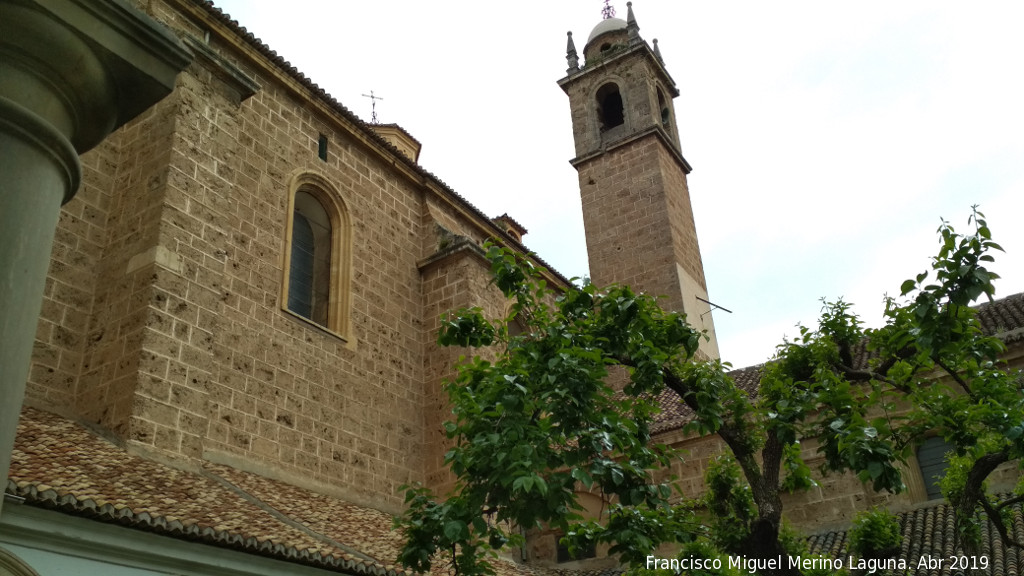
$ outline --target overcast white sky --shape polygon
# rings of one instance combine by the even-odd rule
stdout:
[[[942,216],[965,230],[971,204],[979,204],[1005,254],[996,256],[1000,296],[1024,291],[1024,226],[1019,225],[1024,198],[1024,2],[881,1],[801,2],[637,0],[633,6],[643,39],[657,38],[667,67],[682,94],[674,103],[684,155],[693,167],[689,182],[711,301],[733,311],[714,315],[722,357],[738,367],[764,362],[797,323],[812,324],[820,311],[820,298],[845,297],[871,326],[879,323],[883,293],[897,294],[901,282],[926,268],[938,245],[935,232]],[[574,155],[568,100],[555,82],[565,75],[566,30],[573,30],[579,51],[600,17],[601,0],[562,0],[532,3],[471,0],[439,1],[214,0],[218,5],[356,114],[370,120],[370,90],[385,99],[376,105],[380,121],[399,123],[423,143],[421,164],[491,217],[508,212],[530,230],[524,242],[565,276],[586,276],[588,269],[576,173],[567,161]],[[615,1],[618,17],[626,17],[625,1]]]

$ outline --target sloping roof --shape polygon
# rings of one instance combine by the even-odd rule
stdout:
[[[986,574],[994,576],[1024,576],[1024,551],[1005,547],[991,523],[981,522],[981,556],[988,560],[988,570],[952,570],[950,556],[963,554],[963,549],[955,540],[954,512],[950,505],[943,503],[933,506],[914,510],[896,515],[902,529],[902,543],[898,557],[907,560],[909,569],[908,574],[914,576],[925,576],[953,574]],[[849,552],[849,531],[833,531],[810,536],[807,541],[811,553],[823,555],[828,558],[846,558]],[[1024,504],[1019,502],[1009,508],[1009,535],[1019,541],[1024,541]],[[926,556],[943,559],[943,569],[917,568],[919,560]]]
[[[1024,339],[1024,293],[1019,293],[991,302],[983,303],[977,307],[979,319],[983,328],[987,334],[999,336],[1006,344],[1015,343]]]
[[[394,563],[403,540],[400,533],[392,529],[392,515],[264,477],[204,461],[197,470],[182,470],[128,453],[123,447],[63,417],[27,407],[21,413],[6,492],[22,498],[26,504],[182,539],[312,566],[349,575],[396,576],[409,574]],[[499,576],[599,576],[617,571],[588,572],[536,568],[501,560],[494,565]],[[446,566],[438,562],[433,573],[447,574]]]
[[[26,407],[21,416],[6,491],[23,498],[28,504],[189,540],[298,562],[355,575],[393,576],[403,572],[393,565],[399,541],[397,535],[391,531],[391,516],[223,466],[205,463],[196,471],[181,470],[139,457],[60,416]]]
[[[1013,344],[1024,340],[1024,293],[1019,293],[976,306],[981,327],[986,334],[999,337],[1005,344]],[[693,418],[693,412],[685,405],[674,391],[667,389],[657,398],[662,410],[656,417],[651,432],[660,433],[678,429]],[[752,398],[756,396],[760,381],[760,377],[764,364],[760,364],[731,371],[728,374],[740,389],[747,393]],[[866,367],[869,356],[866,346],[860,345],[853,351],[855,368]]]

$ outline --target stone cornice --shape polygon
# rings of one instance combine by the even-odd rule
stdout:
[[[485,256],[484,250],[478,245],[470,239],[465,237],[458,237],[449,245],[439,250],[433,254],[417,262],[417,267],[422,273],[451,263],[465,257],[469,257],[479,263],[485,268],[489,268],[489,264]]]
[[[422,190],[439,198],[484,234],[513,249],[529,254],[521,245],[512,239],[486,215],[437,177],[414,162],[339,102],[313,83],[300,72],[274,53],[253,35],[247,34],[225,14],[203,0],[167,0],[170,4],[219,41],[251,63],[261,72],[308,105],[317,115],[331,122],[333,126],[351,136],[360,146],[369,151],[399,176],[415,184]],[[548,271],[547,278],[556,285],[566,287],[571,282],[533,254],[530,256]]]
[[[592,152],[569,160],[572,166],[579,169],[584,165],[607,153],[645,138],[656,137],[670,153],[670,155],[684,173],[688,174],[693,170],[662,128],[658,126],[653,126],[642,131],[631,134],[619,140],[607,144]]]
[[[194,52],[196,56],[209,63],[212,72],[239,93],[240,99],[244,101],[259,91],[260,87],[256,81],[249,77],[242,71],[219,55],[206,44],[192,37],[184,37],[185,44]]]
[[[641,43],[601,60],[594,62],[588,62],[577,71],[571,73],[556,82],[567,94],[569,85],[594,72],[631,57],[646,57],[654,68],[661,76],[670,93],[672,98],[678,97],[680,93],[671,76],[646,42],[641,40]]]

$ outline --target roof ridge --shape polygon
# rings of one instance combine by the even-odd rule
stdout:
[[[282,559],[296,560],[309,564],[343,569],[358,575],[373,576],[404,576],[408,572],[389,568],[377,560],[366,561],[363,554],[354,554],[349,547],[340,548],[345,554],[336,556],[327,551],[303,549],[275,542],[271,539],[261,540],[254,536],[247,536],[195,523],[186,524],[172,517],[144,512],[136,513],[130,506],[107,503],[102,504],[91,498],[80,499],[71,493],[62,495],[49,486],[29,484],[20,487],[13,479],[8,479],[6,493],[21,498],[34,505],[102,520],[141,528],[172,537],[201,540],[209,544],[232,548],[247,552],[258,552]],[[323,543],[335,546],[332,542],[325,538]]]
[[[341,571],[356,576],[409,576],[408,572],[314,533],[306,526],[297,526],[281,517],[279,511],[267,509],[264,503],[255,501],[245,493],[203,470],[173,468],[166,463],[134,454],[78,422],[51,412],[25,407],[19,426],[19,440],[28,444],[21,447],[16,443],[15,452],[20,452],[29,459],[40,458],[59,464],[53,457],[51,441],[55,432],[59,438],[76,442],[81,449],[92,450],[102,446],[110,447],[131,466],[139,460],[169,473],[186,475],[177,480],[188,482],[200,481],[214,483],[233,496],[239,498],[263,513],[283,529],[293,530],[311,541],[288,540],[286,536],[236,528],[211,523],[211,518],[192,518],[191,513],[171,505],[163,509],[125,499],[107,499],[108,494],[94,484],[84,487],[71,486],[57,478],[34,475],[19,479],[15,474],[7,479],[4,492],[22,500],[23,504],[130,527],[177,539],[197,540],[209,545],[264,555],[330,570]],[[78,452],[59,451],[72,458]],[[43,440],[43,447],[37,450],[35,444]]]

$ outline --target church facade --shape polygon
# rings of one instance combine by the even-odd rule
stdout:
[[[57,572],[136,574],[399,574],[393,560],[401,538],[390,530],[390,518],[403,508],[399,487],[416,481],[441,490],[451,481],[442,461],[447,407],[441,388],[460,352],[434,345],[440,317],[446,310],[479,305],[491,318],[505,313],[505,301],[492,285],[480,245],[489,239],[524,253],[523,228],[510,216],[489,217],[416,163],[421,144],[400,127],[365,123],[206,0],[149,0],[134,7],[172,31],[195,56],[168,96],[82,157],[82,189],[62,209],[53,248],[0,527],[0,564],[15,574]],[[592,277],[599,284],[618,282],[666,296],[666,305],[685,312],[712,336],[700,354],[719,357],[686,180],[690,167],[681,152],[673,98],[679,93],[656,48],[642,39],[631,7],[626,18],[599,22],[579,54],[570,34],[566,76],[559,81],[569,100]],[[881,498],[853,478],[840,478],[791,504],[796,525],[809,528],[838,525]],[[684,437],[671,410],[660,429],[660,441],[688,448],[692,456],[676,471],[691,495],[702,491],[703,464],[722,449],[715,440]],[[557,534],[536,534],[517,562],[499,565],[501,574],[606,566],[600,559],[558,564]],[[547,271],[551,286],[569,285],[556,271]],[[908,507],[927,498],[919,494],[898,505]]]

